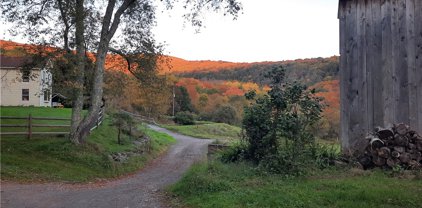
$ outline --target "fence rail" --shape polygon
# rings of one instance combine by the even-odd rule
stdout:
[[[6,132],[0,131],[0,135],[27,135],[29,140],[30,139],[31,139],[33,135],[68,135],[70,131],[47,131],[49,132],[43,131],[36,131],[33,129],[38,127],[59,128],[63,128],[70,127],[70,124],[35,124],[32,122],[37,121],[68,121],[72,120],[69,118],[65,118],[43,117],[33,117],[30,113],[27,117],[5,116],[1,116],[0,119],[3,120],[26,120],[26,124],[0,124],[0,127],[13,128],[26,128],[26,131],[14,132]]]
[[[26,128],[26,131],[15,132],[11,131],[6,132],[0,131],[0,135],[27,135],[28,139],[31,139],[33,135],[70,135],[70,124],[34,124],[34,121],[71,121],[71,118],[43,117],[33,117],[30,113],[27,117],[5,116],[0,116],[0,120],[26,120],[26,123],[22,124],[5,124],[1,123],[0,126],[2,129],[3,127],[10,128]],[[103,108],[101,108],[98,115],[98,118],[90,129],[91,132],[98,127],[102,123],[104,118],[103,113]],[[69,131],[34,131],[34,129],[39,127],[54,128],[69,128]]]
[[[32,117],[32,120],[69,120],[70,122],[70,118],[66,118],[50,117]],[[24,119],[28,119],[29,115],[28,117],[23,117],[7,116],[1,116],[0,118],[3,119],[10,119],[15,120]]]

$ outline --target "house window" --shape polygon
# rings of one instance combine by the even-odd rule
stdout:
[[[22,73],[22,81],[25,82],[29,82],[30,76],[30,71],[28,70],[23,70]]]
[[[48,90],[44,90],[44,100],[45,102],[49,102],[50,100],[50,91]]]
[[[29,89],[22,89],[22,101],[29,101]]]

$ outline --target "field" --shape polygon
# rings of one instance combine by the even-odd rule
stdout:
[[[176,132],[186,135],[199,138],[210,139],[215,139],[219,143],[230,143],[234,142],[239,141],[241,129],[239,127],[233,126],[223,123],[201,122],[196,123],[198,124],[192,125],[162,125],[163,127]]]
[[[293,178],[276,175],[270,175],[257,171],[253,166],[246,164],[223,164],[219,162],[211,162],[210,164],[204,163],[193,166],[178,183],[171,187],[170,191],[173,195],[177,196],[173,202],[175,206],[186,207],[284,207],[288,208],[292,207],[348,207],[352,208],[359,207],[395,207],[399,208],[404,207],[411,208],[422,207],[422,177],[419,173],[418,179],[401,179],[392,177],[380,171],[367,171],[351,169],[337,170],[328,170],[314,173],[313,176]]]
[[[111,153],[138,151],[139,147],[133,144],[134,138],[124,137],[122,145],[117,144],[117,129],[110,125],[110,119],[106,117],[104,123],[90,135],[85,144],[81,145],[74,145],[68,141],[65,137],[43,136],[36,136],[30,140],[26,139],[26,136],[2,136],[1,141],[1,180],[28,181],[58,181],[81,182],[91,181],[97,179],[111,178],[127,174],[133,172],[142,168],[147,161],[157,156],[165,150],[175,140],[167,135],[147,129],[143,126],[139,124],[138,128],[144,131],[151,139],[151,153],[130,157],[126,162],[115,162],[108,157]],[[34,108],[36,107],[1,107],[1,116],[26,116],[31,112],[33,116],[46,117],[70,117],[70,109]],[[2,131],[6,131],[3,127]]]

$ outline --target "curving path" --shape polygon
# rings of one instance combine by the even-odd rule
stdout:
[[[170,147],[167,153],[163,156],[153,161],[140,172],[130,177],[114,181],[102,183],[79,185],[74,185],[57,183],[39,184],[18,184],[5,182],[1,184],[1,207],[6,208],[10,207],[17,208],[46,208],[50,207],[59,208],[69,208],[73,207],[78,208],[125,208],[146,207],[150,208],[159,207],[167,207],[165,198],[162,193],[163,188],[177,181],[192,163],[202,159],[206,156],[207,144],[211,143],[211,140],[198,139],[174,133],[162,128],[153,125],[149,125],[152,129],[169,134],[177,140],[177,143]]]

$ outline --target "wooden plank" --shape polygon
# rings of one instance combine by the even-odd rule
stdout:
[[[67,135],[71,132],[32,132],[32,135]],[[0,132],[0,135],[28,135],[28,132]]]
[[[32,127],[53,127],[51,128],[60,127],[69,127],[72,125],[57,125],[43,124],[33,124]]]
[[[371,3],[371,11],[372,17],[369,24],[371,29],[370,33],[371,39],[371,47],[370,58],[368,58],[370,61],[370,69],[372,72],[372,84],[371,91],[373,99],[372,100],[372,107],[371,111],[373,116],[373,127],[380,126],[384,126],[384,109],[383,86],[382,81],[383,83],[384,72],[382,68],[382,21],[381,10],[382,0],[372,0]],[[369,93],[367,97],[372,97]],[[370,103],[367,105],[371,105]]]
[[[350,70],[350,79],[351,81],[349,91],[350,101],[350,121],[349,125],[350,145],[354,144],[356,140],[361,129],[361,113],[359,103],[359,96],[361,96],[361,90],[360,86],[362,77],[361,76],[359,65],[359,50],[358,45],[360,42],[361,36],[358,32],[360,19],[360,13],[359,15],[358,5],[362,1],[354,1],[355,4],[352,8],[351,17],[352,21],[349,23],[350,31],[350,37],[351,37],[349,42],[351,54]]]
[[[48,117],[33,117],[34,120],[64,120],[69,121],[72,119],[68,118],[62,118]]]
[[[407,38],[407,48],[408,60],[407,58],[408,69],[409,91],[408,90],[409,106],[409,124],[412,129],[417,129],[418,119],[418,113],[417,96],[417,75],[418,73],[416,69],[416,60],[415,53],[416,55],[415,24],[415,0],[406,0],[406,24],[407,32],[406,36]]]
[[[25,128],[29,126],[26,124],[1,124],[0,127],[25,127]]]
[[[66,120],[70,121],[72,119],[68,118],[63,118],[47,117],[32,117],[33,120]],[[0,116],[0,119],[8,119],[15,120],[13,119],[20,120],[24,120],[28,119],[28,117],[24,117],[8,116]]]
[[[367,71],[367,61],[366,56],[367,46],[366,37],[367,39],[366,26],[366,10],[367,0],[358,0],[357,9],[357,15],[358,20],[357,25],[357,38],[356,42],[357,48],[357,59],[356,64],[355,83],[351,85],[357,91],[355,99],[357,99],[357,106],[356,113],[353,113],[352,118],[357,121],[354,131],[354,139],[353,143],[356,143],[360,140],[364,139],[369,130],[368,121],[368,116],[369,116],[367,103],[368,99]],[[355,146],[355,144],[352,145]]]
[[[0,119],[12,119],[21,120],[25,120],[29,118],[27,117],[22,117],[8,116],[0,116]]]
[[[28,132],[0,132],[0,135],[28,135]]]
[[[340,83],[341,87],[341,131],[342,149],[345,153],[349,151],[350,145],[349,141],[350,141],[349,125],[350,115],[350,103],[349,99],[350,77],[351,70],[350,65],[351,59],[351,50],[352,46],[350,43],[350,39],[352,39],[351,33],[354,29],[350,29],[350,22],[355,21],[356,15],[352,15],[352,8],[356,5],[352,2],[348,1],[344,3],[344,19],[340,19],[341,35],[341,66],[342,64],[340,71],[341,75],[341,79]]]
[[[422,19],[422,1],[418,0],[415,0],[415,10],[414,8],[415,14],[415,43],[414,47],[416,47],[415,54],[415,63],[417,75],[416,74],[417,80],[417,91],[416,98],[417,96],[418,116],[418,125],[417,123],[418,129],[417,127],[418,132],[422,133],[422,23],[421,25]]]
[[[384,100],[383,101],[384,106],[383,107],[384,114],[383,120],[384,126],[391,126],[394,120],[394,116],[393,93],[393,69],[392,67],[393,63],[392,59],[393,55],[392,46],[392,23],[391,25],[392,19],[392,6],[391,1],[386,1],[381,5],[382,27],[382,60],[383,78],[382,83],[383,87],[382,96]]]
[[[340,43],[339,47],[340,51],[339,65],[340,71],[339,69],[340,79],[340,138],[342,142],[342,148],[346,148],[344,144],[348,137],[348,128],[345,126],[347,122],[346,119],[347,115],[345,111],[345,104],[346,96],[345,89],[343,84],[346,82],[345,77],[345,71],[347,59],[346,48],[346,20],[345,18],[347,11],[346,3],[343,1],[339,1],[339,9],[338,13],[339,23],[340,37],[339,39]]]
[[[391,105],[390,114],[392,114],[392,118],[389,122],[395,124],[393,123],[397,123],[397,114],[399,97],[398,84],[398,79],[396,70],[397,66],[397,61],[399,56],[398,53],[400,45],[399,31],[398,20],[398,5],[400,0],[391,0],[391,6],[392,10],[391,17],[391,37],[392,45],[391,52],[392,54],[390,58],[392,61],[391,72],[389,73],[391,78],[390,83],[390,84],[392,88],[392,94],[390,94],[391,98]]]
[[[375,1],[367,1],[365,9],[366,9],[365,13],[366,17],[365,28],[366,33],[365,48],[366,48],[365,52],[366,65],[365,63],[366,73],[366,79],[367,85],[366,89],[367,103],[367,112],[366,116],[367,124],[367,132],[372,131],[374,124],[374,109],[373,111],[374,96],[373,89],[374,91],[373,77],[374,61],[375,61],[373,57],[374,53],[374,35],[375,37],[374,29],[373,14],[372,9],[372,5]]]
[[[71,133],[69,132],[34,132],[31,134],[36,135],[67,135]]]
[[[393,12],[394,21],[393,24],[393,37],[394,71],[395,81],[394,85],[395,109],[395,123],[404,123],[409,124],[409,100],[408,77],[408,60],[407,49],[408,43],[407,39],[406,16],[406,0],[395,0],[395,12]]]
[[[28,139],[31,139],[32,137],[32,116],[33,115],[29,114],[28,121]]]

